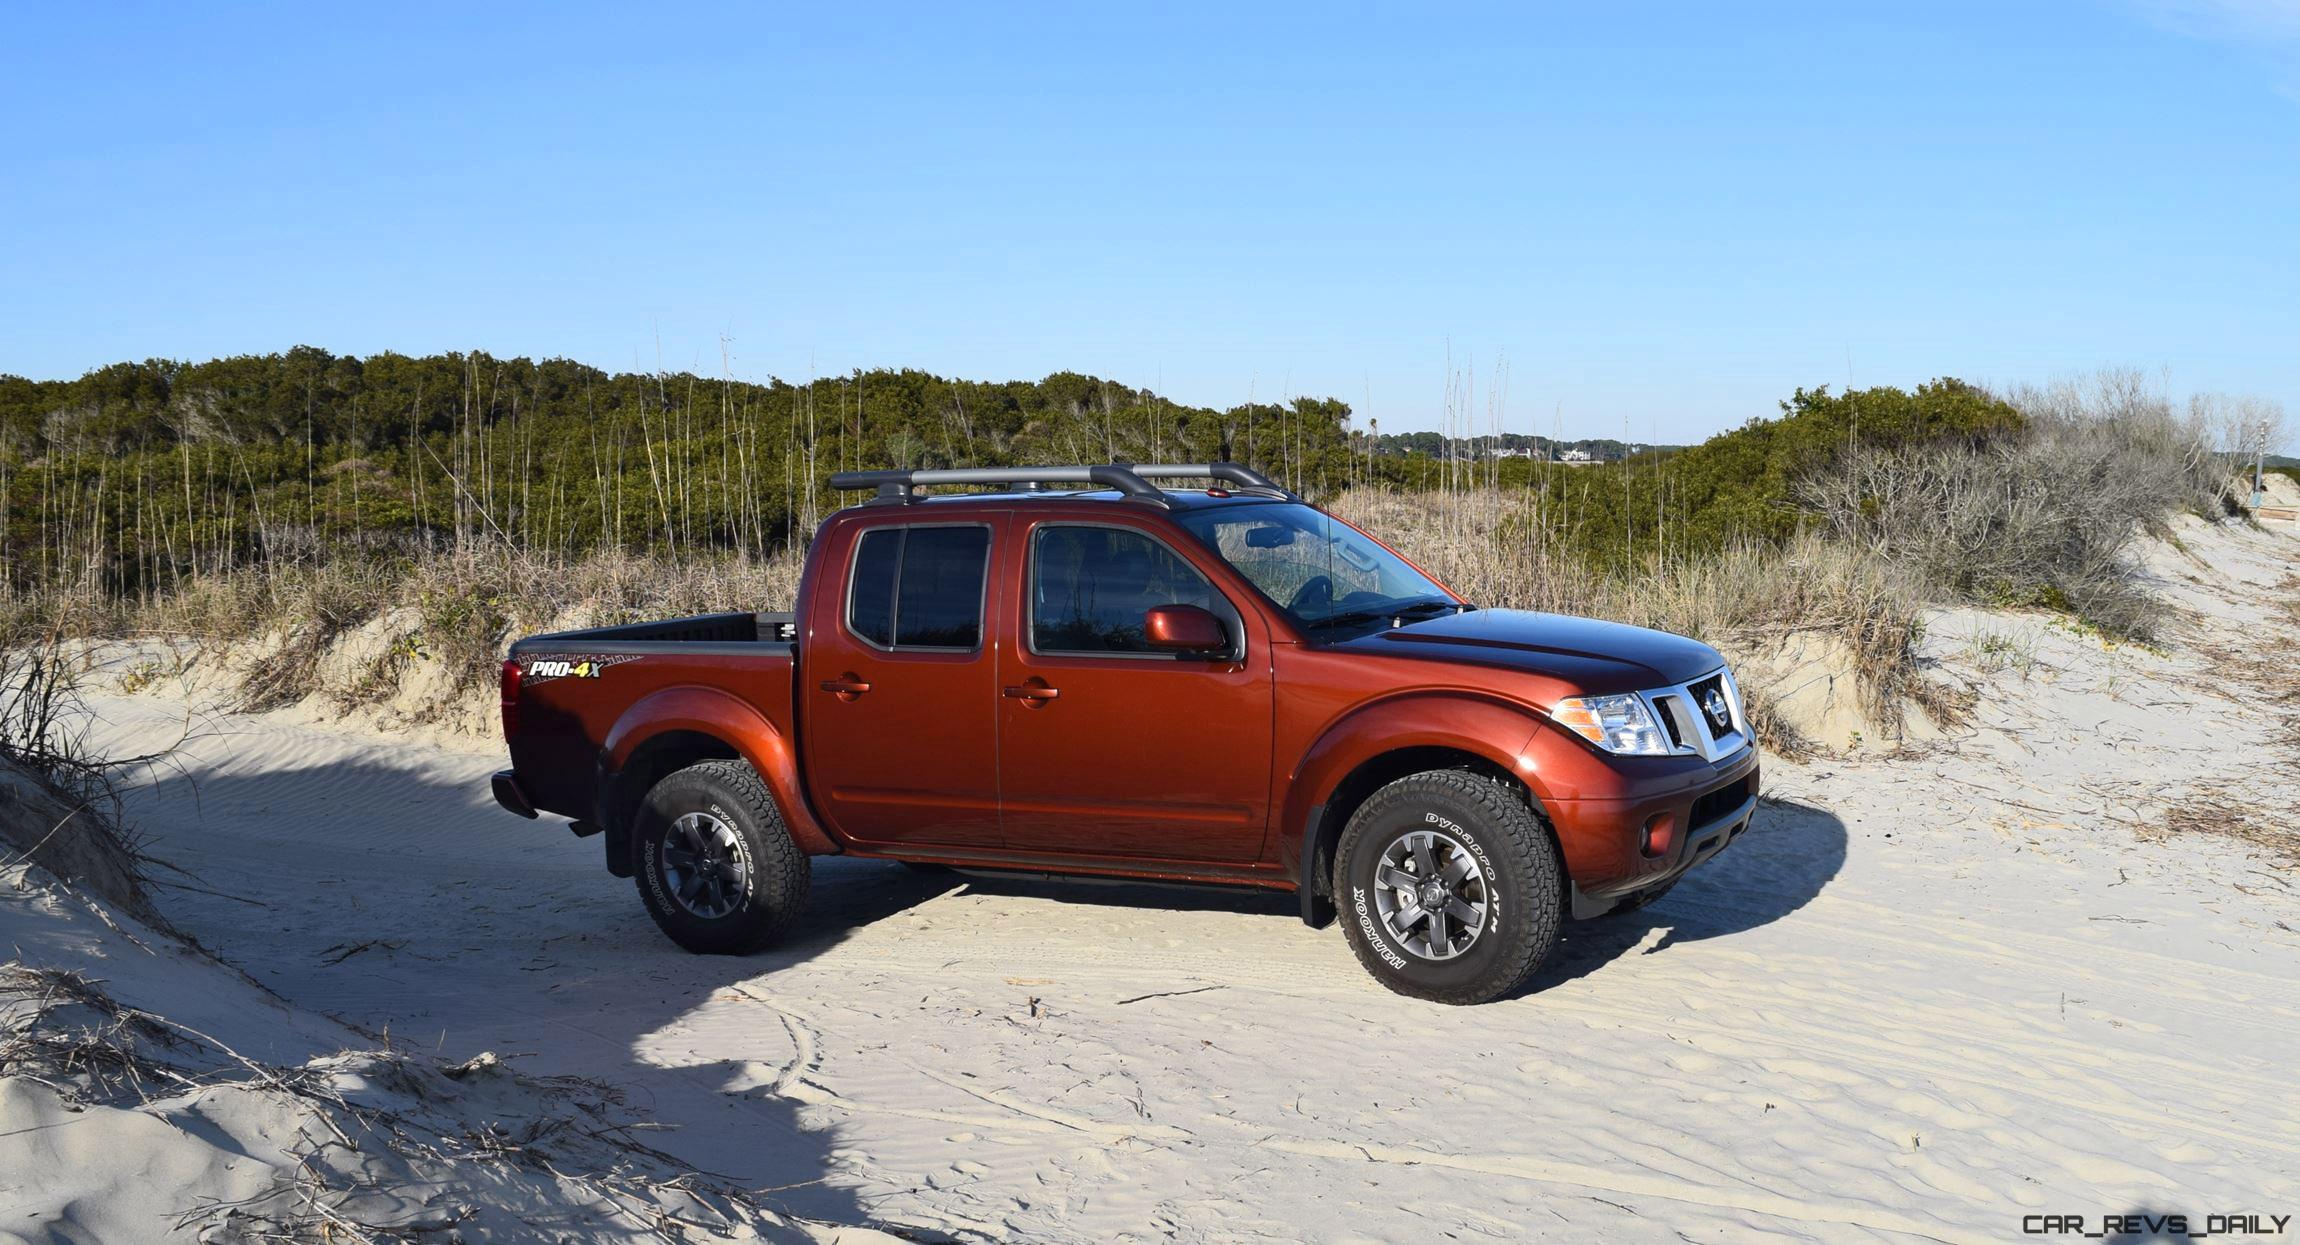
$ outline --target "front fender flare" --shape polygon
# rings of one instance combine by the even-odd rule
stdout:
[[[604,775],[620,774],[635,753],[650,740],[674,731],[702,734],[726,744],[753,767],[770,789],[795,844],[808,854],[834,854],[841,850],[813,815],[804,798],[793,739],[757,708],[728,692],[695,684],[658,689],[629,706],[609,731],[601,747],[601,770]]]
[[[1540,798],[1528,746],[1542,727],[1531,710],[1511,702],[1467,692],[1405,693],[1357,708],[1331,725],[1302,757],[1289,779],[1279,837],[1280,863],[1308,893],[1314,889],[1306,867],[1314,859],[1318,836],[1337,789],[1360,766],[1384,754],[1412,748],[1442,748],[1477,756],[1520,778]],[[1331,809],[1339,816],[1348,810]]]

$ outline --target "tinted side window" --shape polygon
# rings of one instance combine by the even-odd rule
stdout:
[[[1232,611],[1197,570],[1162,544],[1142,534],[1114,528],[1056,526],[1039,528],[1034,536],[1032,564],[1032,647],[1039,652],[1099,652],[1152,653],[1144,634],[1145,617],[1150,608],[1171,604],[1196,605],[1228,619]]]
[[[895,619],[895,645],[970,648],[979,643],[989,530],[977,527],[928,527],[909,529],[902,559]]]
[[[864,533],[854,557],[848,615],[849,627],[857,635],[883,647],[893,643],[893,610],[895,577],[900,564],[903,534],[900,528],[882,528]]]
[[[861,538],[854,558],[847,624],[856,635],[884,647],[973,648],[979,643],[989,531],[979,527],[888,527],[870,531]]]

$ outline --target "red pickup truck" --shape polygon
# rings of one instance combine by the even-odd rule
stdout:
[[[1591,916],[1648,902],[1747,829],[1757,804],[1758,764],[1737,686],[1715,649],[1671,634],[1587,619],[1474,607],[1371,536],[1234,463],[842,473],[832,485],[877,495],[826,520],[814,539],[793,615],[737,613],[538,636],[516,642],[502,668],[502,715],[513,767],[494,776],[495,798],[514,813],[557,812],[604,841],[608,872],[635,879],[649,913],[675,942],[695,952],[742,953],[764,946],[796,921],[808,893],[810,856],[831,853],[960,867],[1295,890],[1305,922],[1321,927],[1341,914],[1348,943],[1375,978],[1399,993],[1455,1004],[1488,1001],[1518,989],[1554,944],[1561,915]],[[930,485],[987,490],[927,495]]]

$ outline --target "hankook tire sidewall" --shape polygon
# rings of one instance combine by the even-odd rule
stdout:
[[[1384,810],[1352,845],[1345,863],[1340,906],[1345,920],[1353,921],[1380,964],[1376,969],[1428,989],[1467,985],[1484,977],[1504,951],[1506,923],[1523,919],[1516,909],[1525,884],[1513,864],[1479,823],[1478,811],[1432,793]],[[1486,881],[1487,911],[1477,939],[1464,952],[1445,960],[1429,960],[1405,948],[1383,922],[1375,900],[1376,877],[1385,851],[1404,835],[1429,830],[1443,831],[1473,856]]]

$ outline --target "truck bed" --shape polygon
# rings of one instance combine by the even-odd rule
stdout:
[[[792,614],[735,612],[552,633],[525,638],[510,646],[510,664],[518,667],[516,701],[519,726],[509,739],[514,767],[534,808],[581,819],[593,817],[602,748],[627,710],[657,693],[697,693],[724,700],[734,696],[787,737],[792,725],[790,681],[796,658],[795,622]]]

